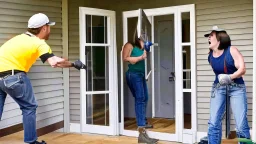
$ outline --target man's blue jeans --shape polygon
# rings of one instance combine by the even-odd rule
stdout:
[[[211,92],[210,113],[210,118],[208,124],[208,140],[209,144],[219,144],[221,143],[222,131],[222,119],[225,111],[226,105],[226,94],[227,92],[230,99],[230,104],[234,117],[236,125],[237,135],[238,138],[250,138],[250,134],[249,130],[250,130],[248,123],[247,116],[247,103],[246,86],[243,84],[237,84],[233,83],[227,86],[222,86],[219,84],[213,84],[212,90]]]
[[[29,143],[33,142],[37,140],[36,123],[36,112],[37,106],[38,106],[34,96],[32,86],[29,79],[25,73],[17,73],[17,74],[9,76],[8,77],[4,79],[0,79],[0,118],[1,120],[4,105],[7,94],[8,94],[17,102],[20,107],[22,111],[23,118],[24,138],[24,142]]]
[[[148,91],[146,82],[144,73],[140,72],[135,72],[127,71],[126,74],[126,80],[129,88],[132,93],[134,98],[135,98],[135,109],[137,125],[139,127],[145,127],[146,125],[146,111],[148,99]]]

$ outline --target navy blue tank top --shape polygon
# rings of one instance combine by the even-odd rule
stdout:
[[[232,74],[237,71],[237,68],[235,67],[234,60],[230,52],[230,47],[226,48],[228,49],[225,49],[222,55],[218,57],[217,58],[213,57],[212,50],[209,54],[208,58],[208,62],[210,63],[215,74],[215,79],[214,84],[219,83],[218,79],[218,75],[221,74]],[[234,83],[240,84],[244,84],[244,81],[242,77],[232,80],[234,81]]]

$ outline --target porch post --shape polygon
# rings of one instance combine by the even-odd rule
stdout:
[[[69,68],[63,68],[63,72],[64,90],[64,132],[70,132],[70,121],[69,104]],[[68,59],[68,0],[62,0],[62,30],[63,38],[62,36],[63,53],[63,57]]]
[[[256,90],[255,92],[256,88],[256,52],[255,48],[256,44],[256,26],[255,28],[256,24],[256,0],[253,0],[253,103],[252,101],[253,107],[253,112],[252,117],[253,115],[252,126],[252,139],[255,143],[256,141]]]

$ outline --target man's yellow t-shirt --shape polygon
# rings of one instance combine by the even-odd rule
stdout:
[[[26,72],[28,72],[33,64],[34,64],[39,57],[44,55],[45,54],[52,54],[51,48],[49,46],[44,40],[38,38],[38,37],[25,34],[21,34],[16,36],[9,40],[0,47],[0,72],[2,72],[10,70],[18,70]],[[45,59],[41,61],[45,62]]]

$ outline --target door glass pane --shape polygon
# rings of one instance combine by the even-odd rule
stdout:
[[[107,43],[107,18],[106,16],[102,16],[86,15],[86,43]]]
[[[109,94],[93,94],[91,95],[86,95],[86,115],[87,117],[86,124],[97,125],[105,126],[109,126]]]
[[[191,55],[190,46],[184,46],[183,49],[182,54],[183,52],[183,88],[186,89],[191,89],[191,65],[190,67],[191,61],[191,57],[190,59]]]
[[[184,129],[191,129],[191,120],[192,122],[191,117],[191,92],[183,92],[183,100],[184,116]]]
[[[128,27],[127,34],[129,43],[130,42],[134,42],[135,40],[135,36],[138,36],[136,34],[138,19],[138,17],[132,17],[127,19]]]
[[[89,91],[105,91],[109,90],[109,60],[108,47],[100,46],[87,46],[86,49],[86,63],[87,67],[86,80],[87,80],[86,85],[86,90]]]
[[[86,15],[86,43],[91,43],[91,22],[92,16],[90,15]]]
[[[190,12],[186,12],[181,14],[182,18],[182,42],[190,42]]]

